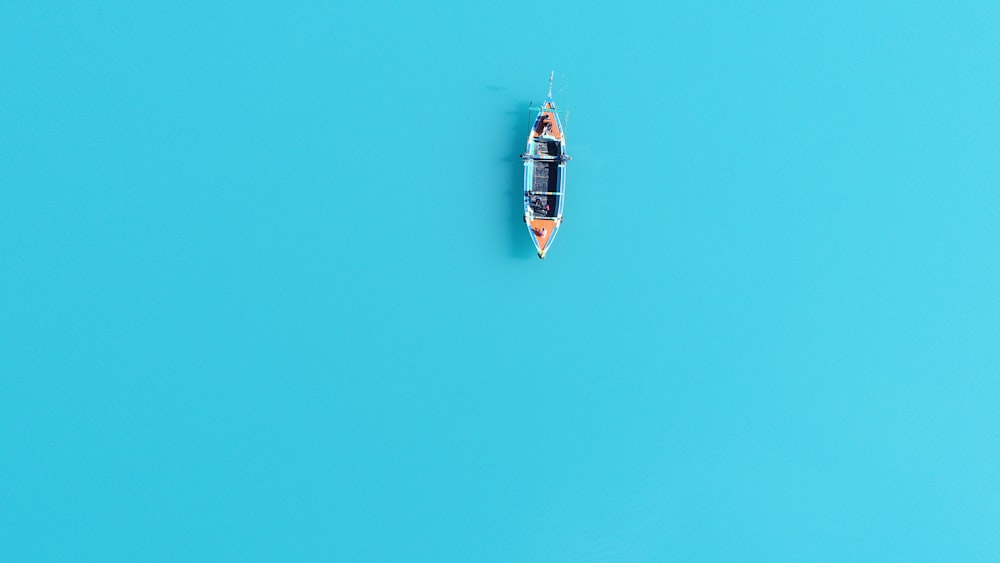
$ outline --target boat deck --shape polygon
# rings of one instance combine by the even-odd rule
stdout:
[[[538,137],[543,135],[547,135],[557,139],[561,138],[563,135],[557,118],[555,113],[551,111],[547,111],[540,114],[536,119],[532,132],[532,136]]]
[[[534,156],[556,158],[560,157],[562,153],[560,143],[559,141],[540,138],[535,140],[534,145]]]
[[[559,163],[534,160],[536,161],[533,161],[532,184],[531,191],[536,192],[557,192],[559,181]]]
[[[529,221],[529,227],[532,231],[532,235],[536,241],[537,249],[545,249],[549,241],[554,235],[559,222],[555,219],[545,218],[536,218]],[[543,232],[545,234],[538,234]]]
[[[533,216],[541,218],[554,218],[558,216],[560,194],[549,192],[538,193],[532,192],[527,197],[527,202],[532,212]]]

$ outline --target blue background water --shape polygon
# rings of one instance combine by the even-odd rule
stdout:
[[[518,4],[432,3],[7,3],[0,22],[0,554],[2,560],[681,561],[994,561],[1000,558],[1000,229],[1000,16],[996,3],[918,4],[712,3],[685,9],[655,2]],[[538,261],[519,216],[521,164],[529,101],[542,99],[550,69],[556,69],[555,99],[567,110],[570,163],[565,225],[545,262]]]

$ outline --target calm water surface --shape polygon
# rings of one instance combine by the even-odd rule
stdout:
[[[951,9],[890,4],[665,7],[657,3],[475,6],[467,3],[102,4],[13,2],[0,19],[0,525],[4,561],[993,561],[1000,558],[1000,373],[1000,195],[1000,51],[997,6],[984,2]],[[542,100],[552,68],[571,155],[565,223],[546,261],[537,260],[520,217],[521,162],[529,102]]]

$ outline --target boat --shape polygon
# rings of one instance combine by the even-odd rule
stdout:
[[[552,98],[553,71],[549,78],[549,90],[544,102],[538,107],[530,108],[537,112],[527,139],[527,151],[521,155],[524,165],[524,218],[539,258],[544,259],[562,223],[565,191],[566,166],[570,158],[565,151],[565,133],[556,104]]]

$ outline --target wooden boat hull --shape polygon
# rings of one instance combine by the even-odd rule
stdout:
[[[558,111],[552,99],[550,77],[550,91],[544,103],[539,107],[527,140],[527,150],[522,156],[524,163],[524,219],[539,257],[544,259],[562,223],[565,192],[566,165],[569,159],[565,152],[565,135]]]

